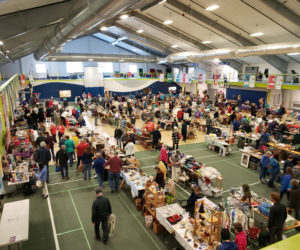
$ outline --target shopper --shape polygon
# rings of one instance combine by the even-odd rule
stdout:
[[[46,142],[47,147],[50,151],[51,152],[53,161],[55,161],[54,146],[54,141],[53,136],[50,135],[49,132],[46,132],[45,142]]]
[[[172,175],[171,179],[176,182],[178,179],[180,173],[181,161],[180,155],[178,150],[176,150],[176,151],[170,158],[170,163],[172,164],[170,164],[172,168]]]
[[[152,132],[155,128],[155,126],[151,119],[152,118],[148,118],[145,126],[144,127],[147,131],[148,132]]]
[[[41,197],[43,198],[41,199],[45,199],[49,196],[48,195],[45,182],[46,182],[48,174],[47,171],[47,166],[46,166],[42,163],[38,163],[39,170],[38,171],[35,175],[38,181],[39,180],[41,182],[41,186],[42,190],[43,193]]]
[[[300,218],[300,188],[299,181],[295,179],[292,179],[290,183],[292,187],[291,191],[290,192],[290,198],[288,202],[288,208],[290,211],[293,210],[295,211],[295,217],[299,222]]]
[[[87,148],[89,145],[85,139],[81,139],[80,142],[76,148],[77,154],[77,169],[79,165],[81,160],[82,160],[82,156],[84,152]]]
[[[57,127],[59,139],[59,142],[63,136],[65,132],[65,126],[63,124],[59,124]]]
[[[209,114],[206,118],[206,133],[207,135],[211,133],[212,132],[212,128],[213,122]]]
[[[165,144],[164,143],[160,151],[160,153],[159,160],[162,161],[165,165],[167,168],[168,158],[167,145]]]
[[[289,200],[290,192],[289,190],[290,186],[290,181],[292,180],[293,176],[292,168],[291,167],[287,167],[286,172],[282,177],[281,175],[281,187],[280,194],[280,198],[281,200],[283,196],[286,192],[287,196],[288,201]]]
[[[120,150],[122,147],[121,140],[123,132],[122,131],[119,127],[116,127],[114,134],[114,136],[116,140],[117,144],[119,147]]]
[[[158,144],[161,139],[161,132],[159,131],[159,127],[158,127],[152,131],[152,137],[153,135],[152,142],[152,149],[158,150]]]
[[[119,185],[120,173],[123,163],[121,159],[118,156],[118,152],[115,152],[113,157],[109,159],[109,160],[105,162],[104,166],[110,166],[109,172],[109,176],[108,177],[111,190],[111,193],[118,192]]]
[[[46,174],[47,172],[47,176],[46,180],[48,184],[49,182],[49,161],[51,160],[51,156],[50,151],[46,148],[46,144],[43,140],[40,144],[40,148],[36,150],[35,155],[35,161],[44,165],[42,166],[46,166],[47,169]]]
[[[222,229],[221,233],[221,237],[222,245],[217,249],[220,250],[238,250],[238,247],[235,242],[230,241],[230,231],[227,229]]]
[[[94,224],[95,234],[97,240],[101,240],[100,232],[99,228],[100,224],[102,224],[103,238],[103,243],[107,245],[109,233],[108,230],[108,222],[109,216],[112,212],[111,205],[109,199],[103,196],[103,193],[101,188],[97,188],[96,193],[97,199],[93,202],[92,209],[92,223]]]
[[[293,155],[289,155],[285,161],[284,163],[283,174],[287,173],[286,172],[287,167],[289,167],[293,168],[294,164],[293,163],[293,159],[294,159]]]
[[[188,199],[187,200],[187,206],[186,204],[185,209],[189,212],[191,217],[194,217],[194,214],[195,204],[197,200],[203,198],[203,194],[202,196],[200,188],[197,184],[193,183],[192,185],[191,183],[191,188],[192,192]]]
[[[269,170],[268,168],[268,170],[270,174],[270,178],[268,182],[268,186],[270,187],[274,187],[274,182],[280,171],[280,166],[278,161],[279,157],[277,153],[270,158]]]
[[[35,145],[38,149],[40,147],[40,143],[43,142],[45,142],[45,137],[43,133],[42,132],[38,132],[38,136],[35,142]]]
[[[135,154],[134,145],[130,138],[129,137],[128,142],[125,147],[125,155],[128,156],[134,156]]]
[[[274,204],[270,209],[268,221],[267,228],[270,234],[270,243],[272,244],[276,242],[275,237],[279,241],[283,240],[282,239],[283,228],[285,221],[287,217],[287,212],[286,207],[285,205],[280,203],[280,196],[278,193],[272,192],[271,195],[271,200]]]
[[[66,148],[66,151],[68,155],[70,167],[73,167],[73,162],[74,152],[76,147],[74,141],[70,139],[70,137],[69,136],[65,136],[66,140],[65,144]]]
[[[298,180],[299,182],[300,178],[300,161],[297,161],[297,165],[293,167],[292,171],[293,169],[293,174],[294,178]]]
[[[92,147],[90,146],[88,146],[84,152],[81,159],[82,163],[83,163],[84,175],[83,179],[87,179],[90,180],[91,178],[91,169],[94,155],[92,151]]]
[[[52,124],[50,127],[50,132],[53,137],[54,142],[57,143],[57,139],[56,136],[57,132],[57,128],[56,128],[55,124]]]
[[[61,149],[56,153],[56,165],[60,168],[61,174],[62,179],[69,179],[68,172],[68,159],[69,159],[68,155],[66,151],[66,147],[67,146],[63,145],[59,148]]]
[[[181,132],[183,139],[181,139],[185,142],[186,142],[187,136],[187,124],[186,120],[183,120],[182,129],[181,127]]]
[[[174,127],[174,129],[172,133],[172,139],[173,145],[173,149],[178,149],[179,145],[179,138],[180,140],[179,135],[178,128],[176,127]]]
[[[238,222],[237,222],[235,223],[234,224],[234,231],[236,236],[234,242],[235,240],[236,245],[238,246],[238,250],[247,250],[247,238],[246,234],[243,230],[242,224]]]
[[[126,119],[124,115],[121,115],[120,126],[121,131],[124,133],[126,131],[127,123]]]
[[[160,166],[156,166],[154,167],[156,171],[156,175],[154,179],[154,181],[158,184],[159,188],[164,188],[165,184],[164,172],[158,167]]]
[[[270,151],[267,151],[262,157],[260,161],[261,165],[260,175],[260,179],[261,183],[265,183],[266,181],[266,176],[268,168],[270,162],[270,158],[272,154]]]
[[[97,175],[98,183],[99,183],[99,187],[101,188],[103,187],[104,177],[104,165],[105,161],[104,157],[104,153],[103,152],[101,153],[97,153],[96,155],[96,159],[94,161],[93,168],[94,168]]]

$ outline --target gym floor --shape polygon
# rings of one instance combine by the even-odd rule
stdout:
[[[82,180],[82,174],[77,174],[74,163],[74,167],[70,169],[70,180],[62,180],[59,173],[55,173],[54,166],[50,167],[50,184],[48,184],[49,200],[42,200],[40,197],[40,190],[35,194],[25,198],[21,193],[5,200],[7,202],[26,198],[30,199],[30,210],[29,241],[22,243],[22,250],[48,249],[51,250],[55,249],[55,238],[56,238],[61,250],[80,250],[85,249],[89,250],[104,247],[103,243],[95,240],[93,226],[91,222],[91,209],[92,203],[95,198],[95,190],[98,185],[96,179],[86,180]],[[112,209],[117,218],[115,236],[110,239],[106,249],[120,249],[121,247],[125,249],[172,249],[180,246],[174,238],[167,233],[158,235],[154,234],[152,230],[145,227],[145,223],[141,211],[137,211],[129,188],[125,187],[116,194],[111,194],[109,188],[108,181],[104,183],[104,195],[110,199],[112,205]],[[280,185],[276,183],[276,187],[272,189],[259,182],[259,172],[240,166],[241,153],[235,147],[229,156],[223,157],[208,149],[206,143],[196,143],[183,145],[179,147],[180,151],[194,156],[198,162],[204,163],[208,166],[214,167],[221,172],[223,179],[223,197],[227,196],[231,187],[240,187],[242,183],[250,184],[252,190],[259,195],[269,198],[270,193],[274,191],[279,191]],[[137,158],[141,161],[141,167],[143,171],[149,174],[155,174],[153,167],[157,161],[159,152],[151,151],[141,151],[136,153]],[[176,185],[177,197],[178,200],[185,200],[189,197],[190,191],[190,186]],[[213,202],[217,203],[223,198],[211,198]],[[290,236],[296,234],[294,229],[287,234]],[[286,204],[286,198],[284,197],[282,202]]]

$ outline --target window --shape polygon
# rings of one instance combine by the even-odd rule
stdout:
[[[98,65],[98,72],[101,73],[113,73],[113,63],[111,62],[99,62]]]
[[[137,65],[129,65],[129,72],[133,73],[137,73]]]
[[[83,67],[82,62],[67,62],[66,64],[66,68],[68,73],[79,73],[83,72]]]
[[[188,74],[193,75],[194,75],[195,68],[193,67],[189,67],[188,70]]]
[[[45,64],[36,64],[36,73],[47,73],[46,67]]]

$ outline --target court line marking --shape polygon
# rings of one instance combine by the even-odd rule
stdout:
[[[82,228],[78,228],[76,229],[70,230],[65,232],[59,233],[56,235],[59,236],[70,233],[77,231],[82,230]]]
[[[253,186],[261,183],[262,182],[257,182],[253,183],[247,185],[252,186]],[[232,190],[230,189],[227,190],[221,192],[223,193],[221,194],[229,192]],[[241,186],[237,187],[234,188],[235,190],[241,187]]]
[[[60,247],[58,241],[56,229],[54,220],[53,213],[51,205],[50,197],[48,191],[47,183],[45,183],[45,185],[46,193],[48,194],[47,203],[49,211],[50,219],[53,233],[55,245],[56,250],[60,250]]]
[[[69,181],[63,182],[58,182],[49,184],[49,186],[51,186],[63,184],[75,182],[80,181],[88,181],[90,180],[86,180],[82,178],[81,179],[77,179]]]
[[[78,219],[83,232],[85,238],[89,249],[92,250],[89,242],[84,228],[81,220],[76,206],[70,191],[68,191],[70,197],[74,208]]]
[[[98,186],[100,184],[96,184],[92,185],[88,185],[81,187],[69,189],[58,191],[49,193],[52,194],[56,194],[66,192],[78,190],[87,188],[92,187]]]
[[[61,173],[59,172],[54,172],[56,173],[51,173],[48,175],[55,175],[56,174],[61,175]],[[78,170],[76,170],[70,170],[67,172],[74,172]]]
[[[121,200],[124,205],[128,210],[132,216],[133,216],[136,221],[140,226],[140,228],[141,226],[143,230],[148,236],[157,248],[157,249],[161,250],[161,249],[157,243],[145,228],[137,218],[136,216],[128,206],[124,200],[120,195],[119,193],[118,196],[120,200]]]

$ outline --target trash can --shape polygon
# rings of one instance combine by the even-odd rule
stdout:
[[[153,216],[151,215],[146,215],[145,218],[146,228],[151,228],[153,223]]]

